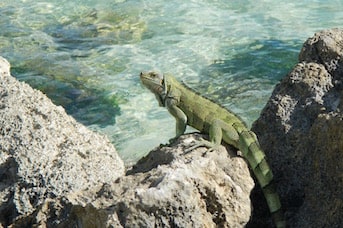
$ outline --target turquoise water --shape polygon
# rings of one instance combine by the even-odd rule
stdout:
[[[298,54],[304,41],[321,29],[340,27],[343,20],[342,1],[295,1],[255,0],[231,1],[227,0],[173,1],[144,1],[140,0],[124,1],[86,0],[70,1],[52,0],[48,1],[26,0],[1,0],[0,5],[0,54],[11,62],[13,75],[47,94],[56,104],[61,105],[80,122],[99,132],[106,134],[115,145],[123,159],[128,162],[136,160],[161,143],[165,143],[174,136],[174,121],[164,109],[158,108],[154,96],[140,85],[138,76],[141,71],[154,70],[171,73],[191,87],[237,113],[250,125],[258,116],[276,84],[296,64]]]

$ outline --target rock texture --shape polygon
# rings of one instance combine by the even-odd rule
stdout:
[[[299,56],[299,63],[294,68],[276,87],[271,97],[258,120],[253,124],[253,129],[259,136],[260,144],[265,151],[276,176],[283,204],[287,212],[289,227],[340,227],[343,223],[343,107],[343,31],[338,29],[332,29],[317,33],[305,42]],[[254,205],[258,205],[260,201],[255,199]]]
[[[67,115],[62,107],[57,107],[42,93],[33,89],[26,84],[18,81],[10,75],[10,65],[6,60],[0,57],[0,191],[0,225],[7,226],[20,216],[36,213],[38,207],[45,208],[51,200],[62,196],[68,199],[67,194],[83,191],[88,192],[94,192],[100,188],[103,183],[111,183],[124,173],[124,166],[122,161],[118,156],[113,146],[105,137],[90,131]]]
[[[152,152],[144,158],[128,172],[126,177],[122,178],[118,184],[122,187],[118,195],[123,195],[125,189],[125,199],[118,199],[118,213],[122,227],[242,227],[249,221],[251,211],[249,195],[254,184],[245,161],[240,157],[234,156],[222,147],[220,151],[212,153],[205,153],[206,148],[200,148],[184,155],[184,150],[191,145],[196,135],[187,135],[181,137],[179,141],[169,147],[162,147]],[[135,183],[131,189],[127,189],[127,183]]]
[[[121,178],[117,179],[115,184],[106,184],[93,195],[82,192],[68,195],[67,197],[60,197],[52,201],[47,201],[32,214],[16,221],[13,226],[19,227],[23,225],[42,224],[48,227],[161,227],[243,227],[249,220],[251,211],[250,202],[250,192],[254,184],[250,176],[247,165],[241,157],[230,155],[224,147],[216,153],[205,153],[206,148],[200,148],[184,155],[184,149],[189,146],[197,135],[184,135],[174,145],[161,147],[151,152],[141,160]]]

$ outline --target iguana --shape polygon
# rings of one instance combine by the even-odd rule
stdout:
[[[140,78],[143,85],[149,89],[156,97],[160,106],[166,107],[170,113],[176,120],[176,138],[184,133],[187,125],[191,126],[203,133],[209,134],[210,141],[203,140],[197,143],[196,147],[200,146],[204,146],[212,150],[218,148],[221,144],[222,140],[240,150],[247,161],[257,180],[261,187],[265,197],[276,227],[287,227],[282,210],[280,200],[273,183],[273,175],[271,169],[267,163],[264,152],[260,148],[256,135],[252,131],[248,130],[244,123],[233,113],[210,100],[201,96],[183,84],[177,81],[175,77],[154,72],[140,73]]]

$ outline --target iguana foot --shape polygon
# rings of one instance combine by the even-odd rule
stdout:
[[[185,150],[184,154],[185,154],[189,153],[195,149],[199,148],[200,147],[204,147],[209,148],[205,151],[204,155],[205,154],[208,152],[212,152],[219,149],[220,145],[218,145],[214,143],[207,140],[200,138],[202,139],[200,139],[194,143],[194,145],[189,148]]]
[[[169,144],[174,144],[172,143],[176,142],[179,137],[175,137],[170,139],[169,140]]]

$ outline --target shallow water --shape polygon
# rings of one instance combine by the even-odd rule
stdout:
[[[227,107],[243,118],[249,126],[258,116],[276,84],[296,64],[298,54],[304,41],[321,29],[339,27],[343,18],[342,1],[291,1],[283,2],[268,0],[255,0],[231,1],[225,0],[177,1],[108,1],[102,0],[72,1],[2,0],[0,4],[0,54],[11,62],[13,75],[46,93],[56,104],[64,106],[68,113],[84,124],[109,136],[123,158],[128,162],[136,160],[161,143],[166,143],[174,134],[174,121],[164,109],[158,107],[153,95],[140,85],[138,76],[141,71],[154,70],[171,73],[194,89]]]

